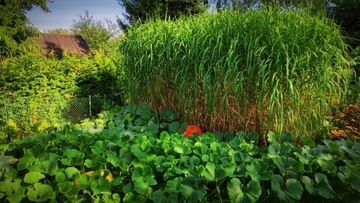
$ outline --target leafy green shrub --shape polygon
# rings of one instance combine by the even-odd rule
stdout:
[[[159,130],[163,124],[160,120],[165,121],[167,131],[178,116],[168,109],[159,115],[144,104],[138,107],[133,105],[117,108],[100,115],[97,120],[79,125],[66,126],[62,129],[56,129],[48,134],[41,134],[16,140],[6,148],[0,157],[0,200],[14,202],[24,201],[53,202],[57,201],[66,202],[225,202],[293,202],[297,201],[306,202],[310,201],[320,202],[357,200],[360,196],[360,156],[360,143],[348,140],[324,141],[317,145],[308,137],[302,138],[302,146],[298,147],[294,145],[294,137],[288,133],[269,133],[267,138],[269,143],[269,147],[259,147],[256,143],[259,138],[259,134],[241,132],[231,136],[220,133],[215,134],[207,132],[202,136],[190,136],[187,140],[182,133],[170,133]],[[114,176],[111,182],[105,178],[110,172]],[[81,174],[89,171],[96,171],[90,176]]]
[[[7,134],[9,139],[25,136],[64,121],[64,109],[70,108],[72,98],[79,97],[87,97],[92,94],[93,99],[92,110],[93,114],[99,113],[105,102],[95,102],[101,99],[104,100],[104,95],[107,95],[106,100],[121,101],[121,88],[118,82],[122,80],[116,74],[115,64],[112,58],[108,57],[106,53],[98,51],[96,54],[83,57],[72,56],[65,54],[61,60],[54,57],[45,58],[41,56],[35,55],[31,52],[17,57],[5,59],[0,65],[0,129],[2,137]],[[20,130],[15,133],[15,131],[9,131],[6,127],[6,123],[8,119],[12,119],[16,124]]]
[[[256,131],[265,136],[268,130],[278,131],[289,130],[296,135],[306,133],[314,134],[322,126],[331,98],[343,98],[351,72],[344,40],[336,24],[323,17],[314,17],[305,12],[283,11],[270,9],[242,12],[225,12],[181,19],[177,21],[155,21],[130,29],[120,46],[124,58],[123,62],[127,80],[127,92],[130,100],[136,103],[147,102],[155,109],[169,107],[178,110],[184,120],[197,124],[208,130],[235,131],[241,130]]]

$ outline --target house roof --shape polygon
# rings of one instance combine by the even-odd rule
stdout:
[[[86,55],[86,54],[90,53],[90,50],[82,36],[78,35],[58,34],[43,34],[37,41],[38,45],[39,44],[42,49],[46,50],[46,55],[53,51],[56,56],[60,58],[62,58],[62,57],[64,53],[65,52],[73,54],[80,56]]]

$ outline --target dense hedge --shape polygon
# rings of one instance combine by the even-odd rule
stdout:
[[[96,103],[97,100],[112,99],[115,101],[121,102],[120,88],[121,76],[116,76],[116,68],[115,59],[108,56],[110,54],[100,51],[92,55],[81,57],[74,56],[66,54],[60,59],[52,56],[45,58],[35,51],[31,52],[15,57],[8,58],[1,62],[0,67],[0,139],[10,139],[25,136],[43,129],[51,125],[60,123],[64,121],[63,109],[67,108],[71,99],[77,97],[87,97],[92,94],[93,100],[93,114],[100,112],[100,108],[104,103]],[[113,50],[112,56],[114,56],[115,50]],[[28,47],[36,46],[33,44]],[[105,94],[107,98],[103,98]]]

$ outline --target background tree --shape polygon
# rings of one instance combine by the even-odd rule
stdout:
[[[142,23],[148,20],[153,18],[170,19],[175,19],[182,15],[191,15],[201,13],[205,11],[208,4],[208,0],[155,0],[151,1],[145,0],[117,0],[120,6],[125,9],[126,13],[123,14],[125,19],[118,19],[118,23],[123,30],[125,30],[132,24],[137,22]]]
[[[263,6],[275,5],[290,8],[294,8],[305,7],[312,10],[316,11],[323,10],[326,6],[329,1],[330,0],[314,0],[310,1],[306,0],[211,0],[212,4],[215,5],[216,9],[221,11],[222,10],[227,8],[246,11],[249,8],[257,8]]]
[[[85,15],[80,15],[79,14],[80,20],[76,21],[74,19],[74,22],[70,29],[74,34],[77,34],[82,36],[85,40],[90,49],[95,50],[97,50],[101,48],[109,39],[114,37],[118,35],[119,34],[119,30],[117,25],[109,20],[105,19],[107,25],[105,25],[100,21],[95,21],[88,11],[85,11]]]
[[[32,24],[29,20],[25,15],[25,13],[33,8],[33,6],[38,6],[46,12],[50,12],[47,6],[47,3],[52,1],[42,0],[0,0],[0,60],[2,60],[6,57],[16,55],[18,51],[17,50],[19,44],[24,41],[30,36],[38,34],[37,30],[30,26]]]
[[[57,28],[56,29],[50,30],[45,33],[54,34],[72,34],[72,33],[69,29]]]
[[[333,6],[329,9],[329,13],[330,17],[333,17],[336,22],[340,25],[345,32],[345,35],[349,36],[350,38],[348,41],[351,46],[353,47],[360,46],[360,1],[358,0],[332,0],[333,4]]]

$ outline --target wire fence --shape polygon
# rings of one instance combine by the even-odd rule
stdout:
[[[94,95],[96,96],[91,96],[79,98],[64,99],[63,97],[43,98],[21,97],[23,98],[8,98],[0,100],[0,143],[9,143],[12,139],[24,137],[43,130],[55,125],[65,123],[78,123],[83,120],[91,117],[101,112],[109,102],[107,99],[106,95]]]
[[[95,97],[89,96],[82,98],[73,98],[66,100],[62,99],[50,98],[44,98],[35,100],[32,98],[22,98],[14,100],[12,99],[0,100],[0,126],[5,123],[10,119],[17,121],[24,122],[28,122],[30,125],[38,120],[43,120],[45,119],[48,123],[52,123],[60,121],[70,122],[73,123],[77,123],[84,119],[89,118],[94,114],[98,113],[101,109],[101,106],[105,104],[106,97]]]

